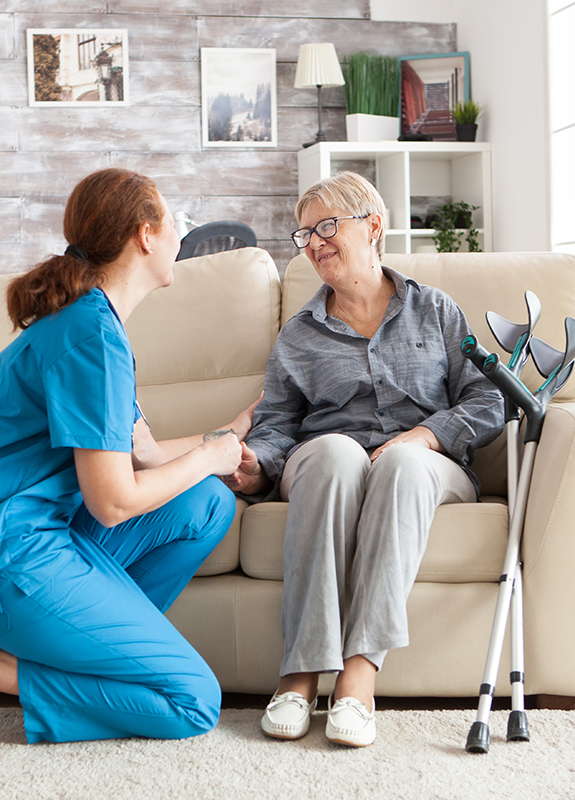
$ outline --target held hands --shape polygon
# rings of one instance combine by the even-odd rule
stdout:
[[[259,398],[237,416],[230,426],[204,434],[202,446],[209,457],[211,465],[211,474],[218,476],[233,490],[243,489],[243,485],[249,483],[243,474],[239,476],[246,452],[250,453],[248,470],[246,474],[253,478],[256,472],[260,473],[260,467],[256,455],[243,444],[240,444],[251,428],[254,410],[263,398],[263,391]],[[258,491],[255,487],[252,492]],[[251,461],[255,460],[255,466]]]
[[[445,452],[443,447],[433,432],[425,426],[417,426],[411,430],[403,432],[376,449],[372,454],[370,459],[373,464],[382,452],[390,447],[404,443],[408,443],[434,450],[441,453]]]
[[[243,442],[241,443],[242,453],[241,462],[235,471],[222,477],[223,482],[233,491],[240,491],[248,495],[253,494],[263,489],[268,481],[267,477],[258,460],[256,453],[252,450]]]

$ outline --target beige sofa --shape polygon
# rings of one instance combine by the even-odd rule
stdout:
[[[231,420],[237,412],[258,396],[262,386],[267,357],[282,322],[295,313],[319,286],[319,280],[304,255],[296,257],[288,267],[282,292],[276,268],[266,251],[250,248],[178,262],[175,284],[148,297],[133,314],[127,326],[136,357],[139,399],[158,439],[210,430]],[[428,548],[408,603],[411,646],[391,652],[377,678],[377,694],[391,696],[474,696],[480,684],[506,543],[505,446],[503,437],[477,454],[476,467],[483,484],[484,502],[439,507],[431,530]],[[280,617],[282,589],[282,549],[287,503],[249,505],[238,499],[236,520],[229,532],[167,614],[211,664],[225,692],[270,693],[276,689],[282,649]],[[524,535],[526,694],[575,695],[575,633],[572,618],[575,607],[575,531],[575,377],[550,405],[536,461]],[[483,315],[489,308],[516,322],[527,319],[523,291],[532,289],[542,301],[543,313],[536,334],[557,348],[564,349],[563,318],[575,312],[575,256],[536,253],[504,254],[388,255],[386,264],[419,280],[445,290],[460,304],[483,345],[497,352]],[[509,647],[505,648],[496,693],[509,695]],[[529,364],[523,379],[532,390],[543,381]],[[0,319],[0,348],[9,340],[8,326]],[[321,690],[328,692],[332,678],[322,678]]]

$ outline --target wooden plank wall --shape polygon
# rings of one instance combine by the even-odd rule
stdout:
[[[238,219],[254,227],[260,245],[270,251],[281,273],[296,251],[288,236],[294,225],[293,209],[297,198],[297,153],[303,142],[313,139],[317,128],[316,91],[294,90],[293,82],[300,43],[332,41],[340,57],[361,50],[392,55],[456,51],[456,25],[370,21],[368,0],[245,0],[242,4],[222,0],[72,0],[0,0],[0,217],[0,273],[25,270],[51,252],[61,252],[65,245],[61,231],[63,211],[67,195],[83,175],[111,165],[130,168],[154,177],[173,211],[183,210],[199,223],[220,219]],[[88,28],[128,28],[130,57],[130,106],[110,108],[61,108],[27,107],[26,28]],[[276,47],[277,55],[278,148],[201,149],[200,47]],[[345,105],[343,88],[324,90],[325,111],[322,124],[329,140],[345,140]]]

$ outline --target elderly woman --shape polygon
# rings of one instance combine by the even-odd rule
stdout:
[[[279,688],[266,709],[261,726],[268,736],[294,740],[306,734],[316,702],[318,675],[323,672],[337,672],[334,694],[330,697],[326,733],[329,741],[362,747],[375,741],[375,677],[390,649],[408,646],[406,602],[426,547],[428,532],[437,505],[477,500],[478,482],[470,467],[475,449],[493,440],[503,428],[502,397],[460,353],[460,343],[470,331],[461,309],[445,294],[382,266],[385,206],[371,184],[355,173],[345,172],[314,185],[300,199],[295,213],[301,227],[292,235],[296,245],[304,250],[324,284],[309,303],[284,326],[269,359],[263,401],[254,415],[254,427],[244,443],[242,464],[226,481],[230,487],[250,495],[275,486],[289,504],[284,553],[284,588],[282,618],[285,644]],[[350,577],[350,609],[342,645],[346,575]]]

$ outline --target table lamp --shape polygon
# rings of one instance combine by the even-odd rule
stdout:
[[[315,43],[301,45],[299,51],[294,88],[305,89],[318,87],[318,131],[314,141],[303,144],[304,148],[325,140],[325,135],[322,130],[321,115],[321,87],[343,86],[345,82],[333,43]]]

